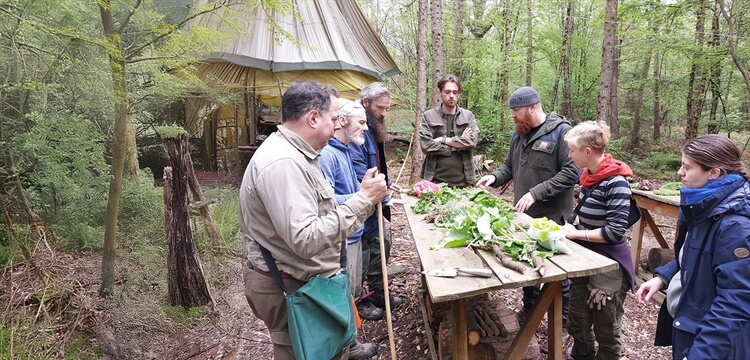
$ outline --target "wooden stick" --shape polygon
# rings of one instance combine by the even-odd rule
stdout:
[[[393,332],[391,314],[391,310],[389,292],[386,255],[385,246],[384,224],[383,211],[383,206],[382,201],[377,203],[378,219],[378,225],[380,249],[382,276],[383,276],[385,309],[391,356],[391,360],[396,360],[395,343]]]
[[[478,324],[479,324],[481,329],[485,332],[487,336],[495,336],[495,335],[492,329],[485,321],[482,317],[477,307],[475,307],[473,311],[474,314]]]
[[[472,311],[467,311],[467,337],[469,345],[474,346],[478,344],[481,338],[481,329],[479,325],[474,312]]]
[[[507,329],[500,319],[496,313],[493,312],[489,314],[493,321],[497,326],[500,331],[500,336],[504,338],[506,338],[509,334]]]
[[[493,332],[497,336],[501,335],[501,332],[489,315],[489,314],[484,305],[480,304],[478,308],[479,312],[483,319],[492,330]]]
[[[522,274],[526,272],[527,267],[523,263],[513,260],[497,245],[492,245],[491,248],[496,257],[500,260],[501,264],[507,268],[514,270]]]

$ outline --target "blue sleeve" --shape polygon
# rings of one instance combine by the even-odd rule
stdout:
[[[731,349],[746,347],[747,336],[739,336],[743,330],[747,331],[750,318],[750,257],[734,250],[750,248],[750,219],[740,215],[727,215],[716,233],[716,242],[712,262],[713,271],[716,281],[716,295],[707,314],[699,322],[695,338],[688,355],[688,359],[728,359],[731,355]]]
[[[325,176],[334,189],[334,197],[338,205],[340,205],[350,198],[352,195],[340,195],[336,193],[336,174],[340,174],[342,172],[339,168],[334,155],[329,152],[324,150],[318,160],[318,162]]]

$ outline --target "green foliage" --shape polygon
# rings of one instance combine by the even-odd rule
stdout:
[[[238,245],[242,246],[242,240],[240,235],[239,220],[239,209],[240,205],[239,196],[237,189],[231,188],[213,188],[205,190],[204,198],[218,200],[215,204],[210,205],[210,210],[214,221],[217,225],[225,242],[229,247],[234,248]],[[196,240],[201,246],[201,250],[208,250],[211,245],[202,222],[202,218],[196,213],[195,217],[196,221],[196,228],[194,229],[196,236]]]
[[[651,169],[655,170],[658,172],[664,172],[672,174],[678,171],[681,165],[681,159],[679,155],[672,153],[656,152],[652,152],[647,161],[647,163]]]
[[[183,127],[175,125],[170,125],[168,126],[162,126],[155,128],[155,132],[162,138],[176,138],[182,135],[188,135],[187,131]]]
[[[186,309],[180,306],[173,306],[165,305],[161,307],[163,310],[169,317],[178,322],[188,326],[193,326],[198,324],[202,320],[203,316],[209,312],[208,307],[193,307]]]

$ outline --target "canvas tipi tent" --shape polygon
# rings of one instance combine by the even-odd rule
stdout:
[[[221,164],[239,164],[239,149],[253,149],[279,118],[264,110],[269,106],[279,106],[282,92],[294,81],[315,80],[334,86],[344,97],[354,99],[363,86],[399,73],[397,66],[381,41],[366,19],[356,0],[290,0],[293,11],[287,14],[256,9],[244,9],[245,5],[237,5],[194,19],[189,26],[196,24],[210,28],[222,27],[222,19],[229,15],[238,17],[240,25],[249,35],[238,36],[222,49],[215,52],[198,65],[197,74],[205,81],[214,83],[227,93],[234,93],[239,101],[221,104],[199,97],[193,97],[186,102],[186,126],[194,136],[202,136],[206,142],[209,154],[213,152]],[[275,31],[269,23],[270,18],[276,25]]]

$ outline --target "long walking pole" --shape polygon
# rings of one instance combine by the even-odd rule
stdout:
[[[386,318],[389,338],[391,357],[392,360],[396,360],[396,355],[394,338],[392,325],[389,290],[388,287],[388,280],[385,245],[385,244],[383,209],[382,201],[377,204],[378,218],[379,244],[380,248],[382,274],[383,278],[385,307]]]

